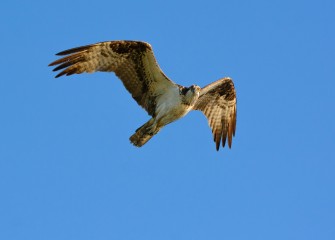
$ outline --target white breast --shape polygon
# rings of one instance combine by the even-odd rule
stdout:
[[[156,113],[156,119],[157,123],[161,126],[163,126],[176,120],[182,117],[191,110],[191,107],[183,104],[182,103],[180,98],[179,89],[177,86],[174,88],[170,88],[165,91],[164,94],[157,98]]]

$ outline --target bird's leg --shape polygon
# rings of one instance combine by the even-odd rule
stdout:
[[[146,129],[148,132],[148,134],[153,135],[155,134],[156,127],[156,125],[157,127],[156,118],[153,123],[149,125]]]
[[[151,119],[153,120],[153,123],[149,125],[146,129],[148,132],[146,132],[152,136],[156,134],[160,131],[161,128],[159,124],[160,123],[160,119],[155,118]]]

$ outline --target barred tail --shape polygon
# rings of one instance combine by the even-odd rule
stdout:
[[[146,143],[156,134],[159,132],[160,128],[158,128],[155,126],[154,125],[154,120],[153,118],[151,119],[139,128],[136,131],[130,138],[131,143],[136,146],[139,147],[143,146]]]

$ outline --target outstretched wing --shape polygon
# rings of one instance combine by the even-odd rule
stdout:
[[[201,90],[199,98],[193,108],[196,110],[199,110],[203,112],[207,118],[213,134],[214,140],[216,144],[216,150],[219,150],[221,140],[222,142],[222,147],[224,147],[228,137],[228,145],[231,149],[232,142],[232,138],[235,134],[236,124],[236,94],[233,82],[230,78],[224,78],[219,80],[208,85]]]
[[[158,65],[155,58],[150,44],[138,41],[108,41],[66,50],[56,54],[64,57],[53,62],[48,66],[54,66],[58,65],[53,71],[63,70],[55,78],[65,75],[79,74],[85,72],[91,73],[97,71],[110,72],[114,72],[122,81],[127,90],[131,93],[133,98],[152,116],[155,116],[156,102],[156,98],[163,93],[169,88],[177,86],[172,81],[167,78]]]

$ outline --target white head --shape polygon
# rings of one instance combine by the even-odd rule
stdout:
[[[197,100],[199,97],[201,89],[200,87],[196,85],[193,85],[186,89],[186,91],[184,101],[185,103],[189,105],[193,105]]]

